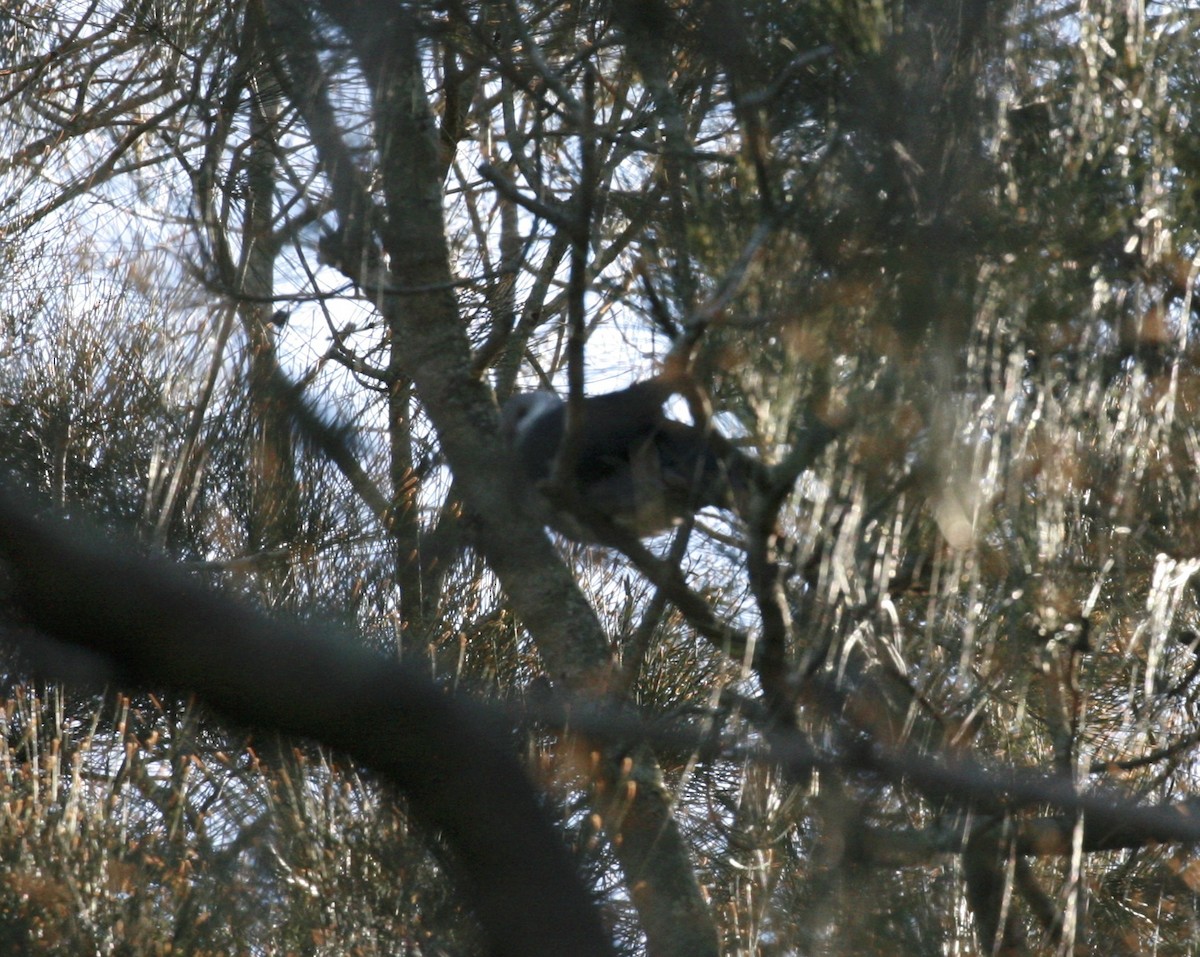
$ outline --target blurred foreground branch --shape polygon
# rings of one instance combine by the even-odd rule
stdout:
[[[406,794],[416,817],[445,838],[496,957],[611,954],[599,919],[498,724],[469,703],[450,698],[432,684],[397,664],[314,629],[280,623],[202,587],[168,564],[136,556],[132,546],[107,542],[84,522],[35,519],[32,501],[0,492],[0,543],[18,612],[43,635],[109,656],[135,682],[192,690],[233,721],[314,738],[363,762]]]

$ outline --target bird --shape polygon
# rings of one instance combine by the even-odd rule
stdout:
[[[547,496],[566,425],[567,404],[553,392],[544,390],[514,394],[504,403],[501,417],[503,434],[519,467],[516,477],[545,523],[578,542],[597,541],[596,516],[641,539],[661,533],[709,505],[742,514],[763,468],[711,427],[703,428],[668,418],[663,410],[664,401],[678,390],[672,379],[655,377],[614,392],[584,398],[574,459],[563,478],[573,495]],[[573,500],[580,508],[564,508]]]

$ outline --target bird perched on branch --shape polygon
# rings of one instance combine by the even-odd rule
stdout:
[[[709,426],[701,427],[666,418],[662,404],[680,389],[676,380],[662,375],[615,392],[584,398],[578,432],[566,452],[572,460],[559,466],[567,494],[556,494],[552,483],[567,423],[567,404],[551,391],[516,394],[506,401],[501,412],[504,434],[519,463],[521,484],[536,495],[535,501],[548,524],[577,541],[596,541],[593,519],[598,517],[642,538],[659,533],[708,505],[741,513],[747,505],[752,487],[762,474],[762,466],[736,449],[730,441]]]

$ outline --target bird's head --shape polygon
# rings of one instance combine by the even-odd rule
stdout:
[[[563,407],[563,401],[553,393],[548,391],[537,391],[512,395],[504,404],[502,410],[502,432],[507,441],[514,445],[519,445],[522,439],[527,435],[534,424],[545,416],[552,414]]]

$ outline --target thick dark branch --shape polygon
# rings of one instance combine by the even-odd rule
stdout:
[[[34,520],[31,502],[7,494],[0,497],[0,552],[7,560],[19,608],[44,635],[111,657],[137,682],[193,690],[233,720],[317,739],[367,764],[409,796],[414,814],[448,841],[496,956],[611,954],[598,919],[496,722],[394,662],[355,648],[349,639],[277,622],[204,589],[175,568],[135,556],[131,548],[106,543],[82,523]]]

